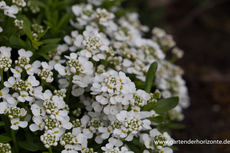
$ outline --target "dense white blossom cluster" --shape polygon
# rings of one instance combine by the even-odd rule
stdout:
[[[130,13],[118,19],[115,16],[114,12],[115,8],[108,10],[100,7],[104,0],[88,0],[87,3],[77,4],[71,7],[72,12],[75,16],[75,20],[70,20],[70,24],[76,29],[63,38],[64,43],[59,45],[57,49],[48,53],[51,61],[43,61],[33,60],[33,51],[22,49],[17,50],[18,58],[12,62],[11,56],[12,47],[0,46],[0,71],[5,73],[12,74],[8,79],[1,78],[2,84],[0,92],[0,114],[7,115],[10,120],[12,130],[29,127],[32,132],[40,131],[43,134],[39,138],[46,148],[59,145],[64,146],[62,153],[94,153],[93,145],[88,141],[93,139],[95,143],[100,145],[103,152],[108,153],[134,153],[127,144],[132,141],[139,140],[143,145],[145,153],[152,152],[171,153],[173,151],[168,144],[162,143],[155,144],[155,141],[168,141],[172,139],[167,132],[161,133],[155,128],[158,123],[153,122],[149,119],[159,115],[153,110],[147,111],[142,108],[150,103],[157,103],[161,94],[163,98],[175,96],[179,96],[180,100],[178,106],[167,113],[170,120],[179,120],[183,119],[182,109],[188,107],[189,103],[189,99],[185,82],[182,78],[183,70],[165,59],[165,49],[169,49],[174,48],[172,52],[176,58],[182,58],[183,52],[179,48],[175,48],[175,43],[170,35],[167,35],[164,30],[157,28],[152,29],[153,36],[150,40],[142,37],[143,32],[148,31],[148,27],[141,25],[138,19],[138,13]],[[155,86],[157,90],[153,93],[148,93],[142,89],[137,88],[136,82],[145,82],[147,72],[151,64],[156,61],[158,65],[155,81]],[[7,6],[4,0],[0,2],[0,9],[4,10],[4,14],[15,19],[15,16],[21,8],[27,6],[24,0],[14,0],[12,6]],[[44,32],[43,28],[33,24],[34,34],[38,34]],[[23,20],[16,19],[15,26],[22,30],[23,27]],[[10,152],[10,146],[4,144],[0,144],[0,152],[4,149]],[[54,89],[52,84],[56,84],[60,90]],[[30,0],[27,7],[34,7]],[[0,26],[0,33],[4,30]],[[76,106],[74,109],[69,106]]]

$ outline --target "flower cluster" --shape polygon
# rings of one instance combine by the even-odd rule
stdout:
[[[0,114],[2,121],[9,120],[11,134],[16,153],[18,150],[13,131],[19,130],[27,132],[26,137],[22,136],[22,141],[29,141],[33,139],[31,147],[35,147],[36,152],[36,144],[45,146],[40,148],[43,153],[47,147],[50,153],[55,146],[60,153],[92,153],[97,152],[114,153],[132,153],[137,151],[133,148],[133,143],[144,146],[139,151],[146,152],[160,152],[171,153],[170,144],[160,143],[173,139],[163,129],[159,130],[161,123],[165,125],[171,121],[183,119],[182,109],[188,107],[189,99],[185,82],[182,78],[183,70],[172,62],[183,56],[183,51],[176,47],[171,35],[166,34],[164,30],[157,28],[152,29],[153,38],[143,38],[143,33],[149,30],[148,26],[143,26],[139,21],[137,13],[128,13],[116,19],[119,1],[113,0],[88,0],[84,3],[74,5],[67,9],[75,17],[67,19],[64,14],[60,21],[60,25],[54,21],[60,16],[55,11],[52,19],[45,3],[36,1],[12,0],[12,6],[6,5],[6,1],[0,1],[0,8],[8,18],[16,18],[12,23],[15,32],[8,38],[13,45],[0,46],[0,73],[1,77],[0,94]],[[164,113],[152,107],[170,97],[180,97],[179,104],[174,108],[167,108]],[[34,19],[32,25],[26,18],[22,19],[18,12],[26,14],[30,10],[35,14],[44,9],[47,20],[43,22],[49,26],[46,30],[40,21],[43,14],[38,15],[38,22]],[[151,68],[152,63],[158,63],[158,67],[155,80],[147,81],[148,73]],[[66,19],[70,29],[65,28],[66,34],[61,38],[61,43],[57,44],[60,39],[45,39],[65,32],[57,28],[62,27]],[[0,152],[11,152],[10,144],[0,144]],[[171,61],[166,60],[166,54],[167,50],[172,50],[173,57]],[[8,32],[3,25],[0,29],[0,36]],[[109,2],[117,5],[107,8],[102,8]],[[143,87],[154,82],[155,84],[151,86],[149,90]],[[49,7],[56,7],[51,0]],[[29,134],[40,139],[29,138]],[[19,145],[19,147],[26,149],[28,147]],[[57,8],[61,7],[58,3]],[[7,124],[4,125],[7,130]]]

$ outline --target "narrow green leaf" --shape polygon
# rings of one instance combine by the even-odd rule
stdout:
[[[62,39],[58,38],[53,38],[55,39],[45,39],[39,42],[42,42],[44,44],[56,43],[60,41]]]
[[[21,39],[20,40],[20,35],[19,37],[19,42],[23,47],[28,48],[27,43]]]
[[[9,40],[10,42],[11,43],[19,47],[23,47],[20,43],[18,38],[16,36],[12,35]]]
[[[45,29],[47,30],[45,30],[41,33],[38,35],[38,39],[39,41],[41,37],[45,35],[50,28],[49,26]]]
[[[53,19],[56,21],[54,22],[59,22],[58,17],[59,19],[59,14],[57,10],[53,12]]]
[[[48,88],[55,90],[56,89],[58,89],[51,84],[47,83],[46,82],[46,86],[50,87]]]
[[[37,48],[44,43],[40,42],[39,42],[35,40],[32,40],[32,44],[35,49],[39,49]]]
[[[134,81],[136,88],[141,89],[143,89],[145,86],[145,82],[141,81],[135,81],[135,83]]]
[[[48,44],[44,46],[37,52],[40,53],[47,53],[57,48],[58,46],[58,44]]]
[[[158,65],[157,62],[153,62],[150,66],[148,71],[146,75],[145,90],[146,92],[150,93],[151,91],[152,86],[154,77],[155,77],[155,74],[157,70]]]
[[[53,26],[52,23],[49,22],[45,20],[43,21],[48,27],[49,25],[52,29]]]
[[[178,123],[170,123],[166,124],[166,126],[172,129],[184,129],[185,127],[185,125]]]
[[[32,46],[31,42],[29,38],[27,38],[26,41],[28,47],[31,48]]]
[[[158,116],[149,118],[147,118],[151,121],[157,123],[161,123],[165,121],[165,117],[161,115]]]
[[[24,129],[25,137],[26,135],[26,140],[29,142],[33,142],[33,136],[34,136],[31,132],[28,127]]]
[[[42,8],[47,8],[48,5],[47,5],[41,1],[34,0],[30,2],[32,2],[32,3],[37,5]]]
[[[25,31],[23,30],[18,31],[15,35],[17,36],[20,35],[20,36],[25,35]]]
[[[169,98],[160,100],[155,103],[154,103],[151,105],[146,105],[149,107],[145,107],[145,110],[153,110],[157,113],[159,114],[162,113],[166,112],[172,109],[177,106],[179,102],[179,98],[177,97],[173,97]]]
[[[19,147],[23,148],[29,151],[37,151],[38,150],[38,146],[31,142],[23,141],[18,141],[17,143]]]
[[[36,53],[39,55],[43,57],[47,60],[50,60],[50,58],[47,54],[43,53]],[[38,57],[37,56],[37,58],[38,58]]]
[[[7,143],[13,140],[12,139],[12,138],[8,136],[6,136],[0,135],[0,143]]]
[[[33,38],[33,37],[30,26],[29,22],[26,17],[25,19],[24,17],[23,22],[23,29],[26,34],[30,39],[31,41]]]
[[[11,124],[8,117],[5,115],[3,116],[1,116],[2,122],[4,122],[5,126],[4,124],[4,128],[8,135],[11,135],[11,129],[7,127],[10,127],[11,125]]]
[[[85,107],[84,104],[80,103],[71,103],[69,104],[70,108],[84,108]]]
[[[70,19],[70,15],[69,14],[65,14],[65,16],[64,14],[58,23],[58,29],[62,28],[64,26],[66,26],[64,25],[68,23]]]
[[[53,17],[53,15],[54,13],[50,11],[51,10],[47,8],[45,11],[46,17],[49,23],[50,23],[54,26],[57,26],[57,23]]]
[[[6,124],[4,122],[0,122],[0,126],[4,126]]]

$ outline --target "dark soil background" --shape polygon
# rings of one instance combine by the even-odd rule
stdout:
[[[177,61],[176,64],[181,66],[185,70],[184,79],[186,80],[191,100],[191,104],[189,108],[184,111],[185,118],[182,122],[187,128],[180,130],[174,130],[172,136],[176,140],[193,140],[197,139],[202,140],[230,140],[230,56],[230,0],[146,0],[130,0],[123,4],[127,7],[140,6],[137,10],[140,14],[140,18],[142,23],[153,27],[157,26],[166,29],[167,33],[172,34],[176,42],[178,47],[182,49],[185,53],[183,58]],[[230,144],[220,145],[193,145],[175,145],[179,149],[174,153],[230,153]]]

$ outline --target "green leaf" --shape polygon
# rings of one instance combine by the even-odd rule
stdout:
[[[17,36],[20,35],[20,36],[25,35],[25,31],[23,30],[18,31],[15,35]]]
[[[47,26],[52,27],[53,27],[52,23],[49,22],[45,20],[43,21]]]
[[[151,91],[152,86],[154,77],[158,66],[157,62],[153,62],[150,66],[148,71],[146,75],[145,90],[146,92],[150,93]]]
[[[4,126],[6,124],[4,122],[0,122],[0,126]]]
[[[27,46],[30,48],[32,47],[32,46],[31,42],[29,38],[27,38],[26,41]]]
[[[185,127],[185,125],[184,124],[176,123],[169,123],[167,124],[166,125],[166,126],[172,129],[184,129]]]
[[[28,48],[27,43],[21,39],[20,40],[20,35],[19,37],[19,43],[26,48]]]
[[[40,42],[39,42],[35,40],[32,40],[32,44],[35,49],[39,49],[37,48],[44,43]]]
[[[41,1],[34,0],[30,2],[32,2],[32,3],[37,5],[42,8],[45,8],[49,5],[47,5]]]
[[[38,35],[38,39],[39,41],[41,37],[45,35],[50,28],[50,26],[49,26],[45,29],[47,30],[45,30],[41,33]]]
[[[29,142],[33,142],[33,136],[34,136],[31,132],[28,127],[24,129],[24,133],[26,137],[26,140]]]
[[[0,135],[0,143],[7,143],[13,140],[12,139],[12,138],[8,136],[6,136]]]
[[[56,89],[58,89],[51,84],[47,83],[45,85],[49,87],[49,88],[55,90]]]
[[[158,116],[149,118],[147,118],[151,121],[157,123],[161,123],[165,121],[165,117],[161,115]]]
[[[44,46],[37,52],[40,53],[47,53],[57,48],[58,46],[58,44],[48,44]]]
[[[70,19],[70,15],[66,13],[66,14],[62,16],[62,17],[58,23],[58,29],[62,28],[64,26],[68,23]]]
[[[35,53],[43,57],[47,60],[50,60],[50,58],[47,54],[43,53]],[[39,56],[36,58],[35,58],[36,60]]]
[[[149,107],[144,107],[148,109],[146,110],[154,110],[155,112],[159,114],[162,113],[166,112],[172,109],[177,106],[179,102],[179,98],[177,97],[170,97],[172,98],[162,99],[160,100],[155,103],[152,103],[152,105],[146,105]]]
[[[23,47],[20,43],[18,38],[16,36],[12,35],[9,40],[10,42],[11,43],[17,46],[22,47]]]
[[[23,141],[19,141],[17,142],[18,146],[21,146],[19,147],[23,148],[29,151],[37,151],[38,150],[38,146],[31,142]]]
[[[145,86],[145,82],[141,81],[136,81],[134,82],[136,87],[136,88],[141,89],[142,87],[142,90]]]
[[[51,10],[47,8],[45,11],[46,17],[48,19],[49,23],[50,23],[54,26],[58,25],[57,24],[54,18],[53,19],[53,15],[54,13],[50,11]]]
[[[33,37],[30,26],[29,22],[25,17],[23,20],[23,29],[26,34],[30,39],[31,41],[33,38]]]
[[[52,39],[45,39],[41,41],[43,44],[57,43],[58,42],[62,39],[59,38],[56,38]]]
[[[84,108],[85,107],[84,104],[77,102],[79,103],[73,102],[75,103],[71,103],[70,102],[69,107],[73,109],[76,108]],[[72,100],[72,99],[71,98],[71,100]]]

